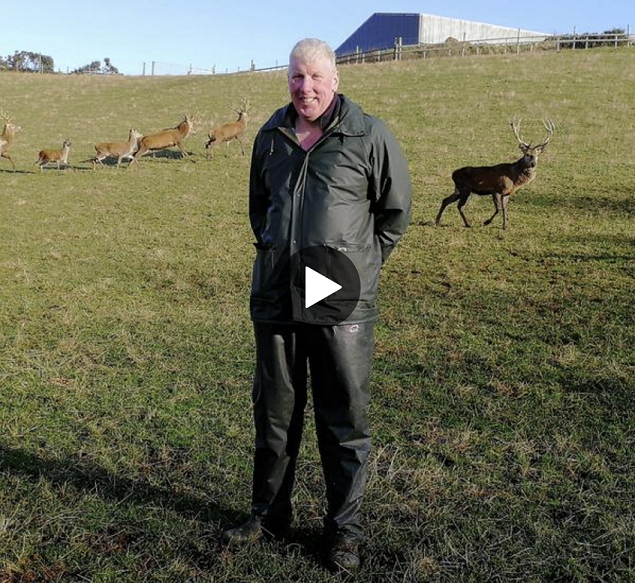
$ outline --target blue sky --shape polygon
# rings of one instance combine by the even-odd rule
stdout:
[[[188,66],[222,72],[248,69],[252,60],[260,68],[286,64],[290,49],[297,40],[308,36],[321,38],[336,48],[374,12],[427,13],[549,33],[596,32],[614,28],[629,28],[635,34],[635,2],[631,0],[483,0],[479,2],[472,0],[425,0],[319,0],[311,2],[280,0],[234,0],[226,2],[211,0],[183,0],[179,2],[162,0],[108,0],[100,3],[76,0],[32,1],[28,2],[5,2],[2,9],[3,31],[0,37],[0,55],[5,56],[17,50],[29,50],[54,57],[56,70],[67,71],[107,57],[123,74],[142,74],[144,61],[149,74],[152,60],[159,62],[158,71],[185,72]]]

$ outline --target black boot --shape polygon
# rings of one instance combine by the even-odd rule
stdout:
[[[327,551],[325,559],[326,566],[333,571],[340,571],[347,572],[352,574],[357,572],[360,566],[359,540],[341,535],[337,535],[331,539],[327,547]]]
[[[221,543],[225,545],[233,544],[242,545],[253,543],[262,538],[264,533],[261,518],[252,515],[246,522],[242,524],[224,531],[221,536]]]
[[[288,538],[290,528],[290,522],[286,520],[282,520],[264,519],[258,516],[252,515],[246,522],[242,524],[224,531],[221,536],[221,543],[227,545],[231,544],[242,545],[253,543],[264,537],[280,539]]]

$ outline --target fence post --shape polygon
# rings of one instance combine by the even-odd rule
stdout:
[[[151,76],[154,76],[155,74],[155,67],[156,61],[152,61],[151,72]]]
[[[401,60],[401,55],[402,37],[396,37],[395,39],[394,56],[394,60]]]

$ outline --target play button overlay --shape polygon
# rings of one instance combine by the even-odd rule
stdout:
[[[291,299],[294,318],[304,322],[328,325],[337,325],[345,321],[355,309],[359,300],[361,286],[358,272],[346,248],[337,248],[325,245],[308,247],[294,254],[290,259]]]
[[[318,302],[340,290],[342,286],[331,280],[323,276],[309,267],[305,267],[305,308],[309,308]]]

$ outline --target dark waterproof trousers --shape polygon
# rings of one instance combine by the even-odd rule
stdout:
[[[326,484],[327,508],[324,524],[326,533],[361,538],[362,530],[359,514],[366,483],[368,458],[372,442],[367,417],[373,342],[373,322],[359,324],[331,326],[300,324],[254,324],[257,350],[257,360],[253,391],[253,399],[256,436],[252,507],[253,514],[278,524],[290,522],[292,514],[291,496],[307,398],[307,364],[310,374],[318,445]]]

